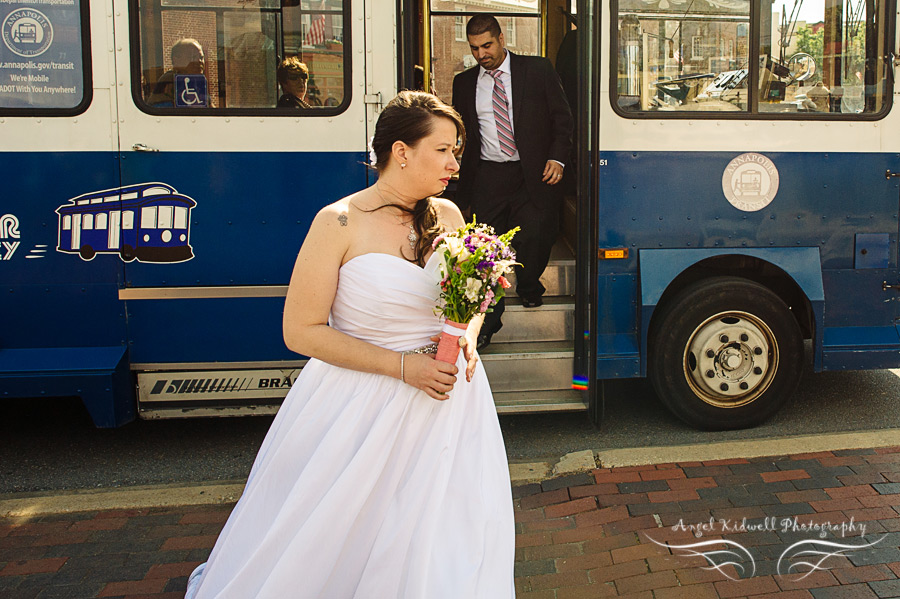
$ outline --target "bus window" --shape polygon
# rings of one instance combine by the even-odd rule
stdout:
[[[182,206],[176,206],[174,212],[174,229],[186,229],[187,225],[188,209]]]
[[[122,212],[122,230],[132,230],[134,227],[134,211],[127,210]]]
[[[747,85],[748,87],[750,0],[730,0],[718,2],[684,3],[663,1],[648,3],[641,0],[622,0],[619,4],[617,80],[617,106],[624,111],[709,111],[734,112],[748,110]]]
[[[498,19],[507,48],[516,54],[540,56],[542,52],[541,42],[542,36],[540,6],[538,0],[522,0],[513,4],[486,4],[482,1],[455,1],[450,8],[445,0],[431,0],[430,8],[431,38],[431,60],[433,67],[431,75],[431,90],[447,102],[451,101],[452,82],[455,75],[477,64],[470,50],[465,32],[466,23],[471,13],[489,11]]]
[[[88,27],[88,0],[74,0],[70,2],[48,2],[41,0],[19,0],[0,3],[0,19],[3,42],[0,47],[0,113],[22,116],[28,114],[47,114],[51,116],[70,116],[83,112],[89,104],[91,96],[90,55],[85,34]]]
[[[96,217],[96,229],[103,230],[107,228],[107,213],[99,213]]]
[[[65,215],[63,218],[63,225],[62,223],[63,230],[70,230],[71,228],[71,215]]]
[[[166,195],[172,193],[171,189],[164,187],[149,187],[143,191],[143,197],[147,197],[157,195]]]
[[[769,113],[852,114],[881,112],[886,100],[886,73],[884,60],[886,44],[885,15],[881,1],[862,2],[850,0],[827,3],[823,0],[809,0],[796,4],[783,0],[763,1],[763,25],[768,20],[771,36],[760,36],[759,111]]]
[[[674,0],[621,0],[618,5],[617,42],[613,91],[615,108],[624,113],[656,115],[714,111],[733,114],[796,115],[851,115],[882,112],[888,100],[888,44],[887,17],[883,0],[762,0],[758,22],[751,22],[750,0],[719,0],[708,2],[678,2]],[[750,67],[750,46],[758,48],[758,64]]]
[[[94,219],[93,214],[85,214],[82,227],[83,230],[93,230]]]
[[[134,98],[144,111],[156,113],[180,109],[188,113],[213,109],[220,114],[268,111],[286,115],[333,115],[349,102],[349,79],[344,73],[349,64],[349,48],[344,45],[344,16],[349,10],[349,0],[138,0],[137,20],[140,31],[139,81],[135,82]],[[290,68],[277,68],[287,58],[299,60],[306,68],[301,86],[297,84],[300,77]],[[284,97],[297,98],[293,103],[284,101]]]
[[[173,206],[169,205],[162,205],[158,207],[158,228],[165,229],[172,228],[173,218]]]
[[[157,210],[157,206],[144,206],[141,211],[141,229],[156,229]]]

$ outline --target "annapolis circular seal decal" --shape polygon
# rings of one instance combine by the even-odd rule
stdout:
[[[775,164],[766,156],[756,153],[744,153],[734,158],[726,167],[722,179],[722,187],[724,195],[730,204],[741,211],[750,212],[761,210],[770,204],[777,193],[779,185],[779,175]]]
[[[29,8],[20,8],[9,13],[0,27],[0,35],[5,46],[15,54],[24,57],[35,57],[44,53],[51,45],[53,38],[53,30],[50,21],[42,12]]]

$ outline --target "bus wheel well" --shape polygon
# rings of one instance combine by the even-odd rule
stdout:
[[[705,259],[691,266],[677,276],[668,286],[660,298],[657,306],[662,306],[673,299],[684,288],[706,278],[721,276],[742,277],[760,284],[768,288],[786,303],[797,321],[804,338],[809,339],[813,337],[814,329],[814,315],[811,303],[797,283],[782,269],[768,262],[752,256],[742,255],[724,255]],[[650,329],[653,329],[658,311],[657,309],[651,319]]]

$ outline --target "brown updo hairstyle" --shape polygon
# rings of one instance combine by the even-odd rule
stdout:
[[[456,128],[459,140],[459,152],[465,143],[465,131],[461,117],[454,109],[432,94],[421,91],[402,91],[385,106],[377,120],[374,136],[371,143],[376,159],[375,169],[381,175],[391,158],[393,142],[401,141],[413,148],[424,138],[433,132],[434,118],[446,118],[452,121]],[[413,258],[409,261],[424,265],[424,256],[430,251],[432,242],[441,232],[436,210],[433,205],[430,197],[419,199],[413,209],[396,204],[389,204],[412,215],[414,228],[418,236]]]

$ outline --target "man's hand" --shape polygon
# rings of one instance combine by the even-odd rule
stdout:
[[[548,160],[544,168],[542,181],[550,185],[555,185],[561,181],[563,174],[564,166],[553,160]]]

